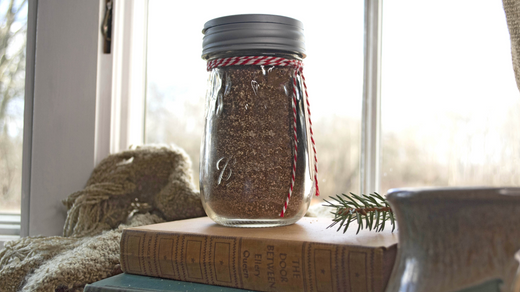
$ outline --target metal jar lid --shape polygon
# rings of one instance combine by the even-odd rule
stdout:
[[[246,14],[242,15],[235,15],[222,17],[211,20],[205,23],[202,33],[204,34],[202,59],[208,59],[212,54],[230,51],[245,50],[269,50],[282,51],[300,54],[304,59],[306,55],[303,26],[302,22],[292,18],[274,15],[256,14]]]

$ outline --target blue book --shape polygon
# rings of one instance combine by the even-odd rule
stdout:
[[[84,292],[132,292],[155,291],[191,292],[239,292],[252,291],[248,290],[218,286],[214,286],[198,283],[186,282],[168,279],[157,278],[123,273],[85,286]]]

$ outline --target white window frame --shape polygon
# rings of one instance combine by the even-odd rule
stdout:
[[[95,165],[109,154],[142,143],[144,139],[144,102],[146,87],[146,58],[142,58],[146,51],[146,31],[147,1],[114,1],[112,55],[103,55],[102,50],[103,41],[100,29],[105,10],[105,0],[89,1],[29,0],[25,112],[24,125],[24,153],[23,164],[21,236],[38,235],[61,235],[66,211],[61,201],[73,192],[83,189]],[[381,47],[381,18],[382,0],[365,0],[365,54],[362,127],[362,159],[360,163],[362,193],[376,191],[379,184],[380,152],[380,82]]]
[[[380,173],[382,156],[381,153],[381,59],[382,37],[382,0],[365,0],[364,35],[364,68],[363,91],[362,114],[361,147],[360,176],[361,180],[360,185],[362,194],[367,194],[380,191]]]
[[[83,189],[95,165],[110,153],[126,149],[132,144],[142,144],[144,135],[135,133],[143,133],[145,82],[145,65],[143,56],[145,47],[146,1],[114,1],[112,54],[108,55],[102,53],[104,39],[100,30],[105,11],[105,0],[91,1],[30,0],[28,6],[28,29],[26,85],[24,128],[24,152],[22,176],[21,236],[45,235],[61,235],[67,209],[60,202],[73,192]],[[144,44],[139,47],[131,44]]]

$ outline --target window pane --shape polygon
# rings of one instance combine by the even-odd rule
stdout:
[[[0,6],[0,213],[20,213],[22,159],[24,96],[26,29],[27,17],[27,5],[25,1],[1,1]],[[0,234],[5,234],[4,229],[0,227]]]
[[[472,185],[505,186],[520,186],[520,171],[518,167],[520,155],[520,101],[512,67],[509,36],[501,1],[421,1],[399,0],[384,2],[382,92],[383,156],[382,175],[382,192],[390,188],[412,186],[467,186]]]
[[[174,143],[184,148],[193,159],[195,175],[198,179],[199,150],[204,123],[203,116],[207,76],[205,61],[201,60],[202,44],[202,29],[205,22],[217,17],[236,14],[259,13],[283,15],[299,19],[304,23],[308,56],[305,60],[305,75],[309,91],[313,123],[318,152],[320,187],[322,198],[342,192],[359,190],[360,121],[362,88],[363,50],[363,1],[306,1],[262,1],[262,5],[253,2],[237,1],[203,1],[181,2],[162,0],[150,0],[149,14],[146,137],[146,143]]]

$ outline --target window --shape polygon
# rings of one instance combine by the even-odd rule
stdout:
[[[185,149],[193,160],[195,175],[198,183],[199,152],[204,120],[204,101],[207,81],[206,62],[201,59],[202,49],[202,29],[205,22],[217,17],[235,14],[260,13],[284,15],[301,20],[304,24],[308,57],[304,61],[304,72],[307,82],[320,168],[319,173],[321,194],[327,195],[359,189],[360,136],[363,59],[363,3],[359,1],[329,1],[327,6],[315,1],[263,1],[261,5],[239,1],[203,1],[178,3],[166,0],[149,0],[148,36],[146,142],[157,143],[174,143]]]
[[[0,125],[0,240],[18,238],[20,231],[20,211],[21,193],[23,129],[25,56],[27,12],[27,2],[11,0],[0,3]]]
[[[382,191],[392,188],[407,186],[520,186],[520,170],[516,167],[520,161],[520,135],[519,131],[520,99],[512,67],[509,36],[503,8],[501,2],[487,1],[447,1],[423,2],[401,0],[385,2],[383,27],[382,112]]]
[[[494,2],[474,2],[470,5],[443,3],[418,3],[404,0],[387,2],[380,9],[384,10],[382,39],[381,148],[377,160],[381,160],[379,192],[385,193],[390,188],[413,186],[519,185],[520,177],[514,167],[520,156],[518,136],[515,132],[520,102],[511,65],[509,38],[502,5]],[[205,85],[204,64],[200,60],[201,28],[204,22],[218,16],[245,13],[271,13],[293,17],[304,21],[309,57],[304,60],[309,89],[317,142],[322,192],[326,197],[337,193],[360,190],[359,163],[362,151],[360,147],[362,71],[361,3],[346,3],[331,1],[326,4],[313,2],[265,3],[265,7],[248,8],[232,1],[222,6],[203,1],[204,11],[190,12],[199,8],[182,5],[182,12],[191,17],[168,17],[172,11],[179,11],[179,4],[158,0],[150,0],[146,142],[174,142],[185,148],[193,159],[196,169],[202,128],[202,111]],[[324,62],[323,56],[339,57],[341,52],[341,59]],[[325,68],[324,63],[334,64]]]
[[[385,2],[384,15],[381,110],[382,114],[382,193],[388,188],[411,185],[518,184],[505,178],[517,178],[513,164],[518,158],[515,110],[518,92],[514,85],[508,34],[501,4],[474,2],[422,4],[401,0]],[[205,63],[200,59],[203,22],[219,16],[242,13],[269,13],[289,16],[302,20],[306,27],[308,58],[304,60],[317,141],[322,197],[360,189],[361,121],[363,86],[363,8],[361,1],[263,1],[261,7],[245,8],[243,1],[202,2],[199,6],[190,8],[191,3],[177,4],[173,1],[150,0],[148,62],[146,142],[174,142],[197,153],[190,153],[194,161],[198,158],[196,128],[203,118],[195,107],[200,105],[206,85]],[[60,200],[83,187],[96,163],[111,151],[117,151],[127,146],[116,133],[123,133],[122,110],[117,107],[116,97],[122,97],[121,105],[126,102],[124,91],[114,90],[113,76],[125,71],[120,67],[128,63],[115,60],[116,55],[103,55],[100,29],[106,1],[34,1],[28,3],[27,55],[22,188],[22,235],[60,235],[66,212]],[[140,1],[115,1],[115,13],[130,10],[125,21],[116,23],[115,29],[141,25],[135,19]],[[175,123],[175,114],[185,115],[188,111],[177,109],[185,105],[192,108],[193,116],[182,119],[180,130],[192,140],[183,146],[184,139],[172,138],[180,133],[168,132],[168,123]],[[461,46],[471,42],[470,37],[498,47],[494,48],[477,43],[460,55]],[[484,75],[487,70],[498,73],[481,78],[465,79],[471,71]],[[441,74],[432,76],[427,71],[443,63]],[[442,53],[458,56],[448,63]],[[161,25],[159,21],[171,19],[179,22]],[[165,61],[158,66],[153,59],[160,56]],[[468,62],[465,55],[473,56],[479,62]],[[434,53],[425,51],[426,47],[436,45]],[[431,175],[428,169],[441,170],[440,174]],[[189,60],[188,66],[179,64],[179,59]],[[456,94],[438,103],[449,92]],[[162,72],[154,70],[159,66],[169,69]],[[188,88],[179,85],[200,82]],[[448,105],[448,114],[439,111]],[[480,70],[485,63],[492,69]],[[485,98],[475,96],[482,92],[486,92]],[[166,32],[159,32],[159,26],[166,27]],[[460,34],[449,34],[466,27]],[[497,88],[504,89],[510,93],[499,93]],[[129,87],[130,79],[120,83]],[[175,63],[168,63],[172,57],[177,57]],[[472,178],[468,180],[454,180],[459,177]],[[479,5],[493,5],[479,10]],[[188,19],[180,21],[183,15],[190,15]],[[367,1],[376,5],[383,1]],[[497,77],[499,72],[504,72],[504,77]],[[428,178],[440,175],[440,180]],[[476,18],[486,25],[482,28]],[[154,117],[165,118],[161,122]],[[453,176],[446,175],[453,170]]]

